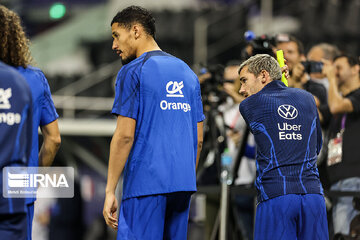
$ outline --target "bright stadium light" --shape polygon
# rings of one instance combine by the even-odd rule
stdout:
[[[49,15],[51,19],[60,19],[64,16],[66,12],[66,8],[64,4],[60,3],[56,3],[52,5],[49,10]]]

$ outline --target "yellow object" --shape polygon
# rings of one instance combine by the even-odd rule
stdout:
[[[277,56],[277,60],[281,68],[282,67],[285,65],[285,64],[283,52],[282,50],[277,50],[276,54]],[[282,77],[281,81],[287,86],[288,86],[288,82],[285,76],[285,73],[282,73]]]

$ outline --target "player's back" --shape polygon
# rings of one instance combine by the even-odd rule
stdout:
[[[1,166],[0,180],[1,186],[3,186],[3,167],[10,166],[26,166],[29,158],[31,146],[32,105],[31,98],[31,94],[27,84],[20,74],[10,67],[0,62],[0,144],[0,168]],[[13,199],[15,198],[4,199],[2,193],[3,188],[1,187],[0,206],[0,213],[7,213],[24,212],[24,199]]]
[[[42,71],[38,68],[31,66],[24,68],[20,66],[15,69],[24,77],[28,84],[30,88],[32,96],[33,108],[33,121],[32,144],[32,148],[31,155],[29,161],[29,166],[38,166],[38,153],[39,149],[38,142],[38,130],[39,126],[46,125],[59,118],[52,100],[49,86],[47,80]]]
[[[321,193],[322,191],[320,184],[316,161],[322,143],[320,126],[315,102],[311,94],[299,89],[285,87],[280,81],[272,81],[267,85],[258,93],[251,96],[242,102],[240,108],[241,112],[248,123],[257,143],[257,158],[258,176],[256,182],[258,188],[262,190],[262,194],[260,198],[262,200],[290,193]]]
[[[184,62],[172,56],[161,51],[149,52],[130,63],[123,71],[133,75],[135,84],[138,88],[138,104],[136,117],[137,123],[134,144],[126,165],[124,184],[124,198],[134,196],[165,193],[180,191],[196,191],[196,183],[195,169],[197,149],[197,122],[203,120],[199,83],[196,76]]]

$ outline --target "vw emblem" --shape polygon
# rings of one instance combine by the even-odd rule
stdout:
[[[298,114],[298,110],[294,107],[291,105],[287,104],[283,104],[278,107],[278,114],[283,118],[289,120],[295,119],[296,118]]]

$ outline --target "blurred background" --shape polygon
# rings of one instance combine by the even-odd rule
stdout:
[[[230,94],[226,83],[228,79],[231,84],[236,77],[236,67],[248,54],[247,49],[255,40],[259,40],[260,48],[271,49],[272,40],[281,33],[291,34],[303,42],[305,53],[314,45],[321,42],[334,44],[343,51],[360,56],[360,0],[354,0],[185,0],[61,0],[0,0],[0,3],[13,10],[21,16],[25,30],[31,41],[31,50],[36,66],[42,69],[48,79],[55,105],[60,116],[59,125],[62,137],[62,145],[53,164],[60,166],[65,165],[74,167],[77,175],[75,197],[71,199],[38,199],[35,207],[34,239],[115,239],[115,232],[106,227],[102,214],[110,140],[117,120],[110,114],[114,96],[114,81],[122,63],[111,49],[112,43],[110,21],[118,11],[130,5],[139,5],[152,11],[156,21],[156,40],[163,50],[185,61],[201,77],[207,74],[202,85],[204,108],[208,120],[205,125],[205,140],[198,177],[199,193],[193,198],[189,229],[189,239],[215,239],[218,233],[219,186],[220,158],[224,148],[238,149],[234,154],[234,158],[240,155],[248,160],[234,165],[235,181],[241,187],[233,190],[230,198],[229,239],[251,239],[253,221],[255,192],[253,185],[255,173],[254,155],[255,149],[253,141],[248,135],[243,123],[234,122],[241,131],[229,133],[220,126],[231,125],[233,117],[239,112],[235,99],[227,100]],[[225,137],[234,139],[235,144],[226,143]],[[119,198],[122,191],[118,188]]]

